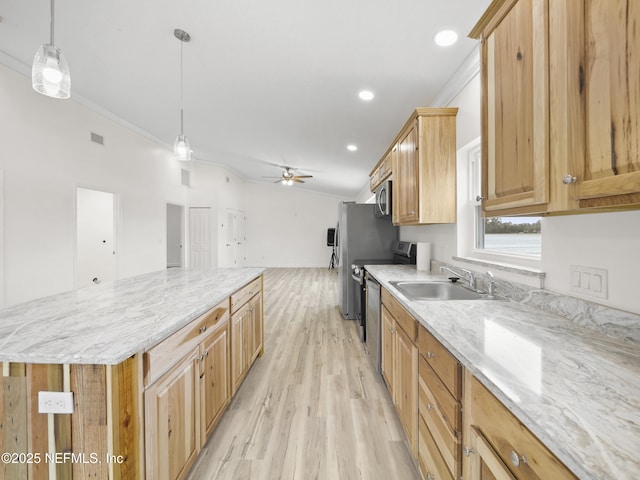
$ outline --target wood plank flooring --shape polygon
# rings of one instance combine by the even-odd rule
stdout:
[[[379,374],[372,369],[353,321],[343,320],[337,306],[337,272],[333,270],[301,268],[297,269],[268,269],[264,277],[265,353],[255,363],[212,436],[203,449],[189,476],[188,480],[255,479],[368,479],[420,479],[387,390]]]

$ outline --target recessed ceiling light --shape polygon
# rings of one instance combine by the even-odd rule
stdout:
[[[359,98],[365,101],[369,101],[373,99],[374,97],[374,93],[368,90],[363,90],[359,92]]]
[[[458,38],[458,34],[452,30],[442,30],[435,34],[434,40],[437,45],[443,47],[450,46],[456,43]]]
[[[352,144],[351,144],[347,146],[347,149],[352,152],[358,151],[357,150],[357,146]]]

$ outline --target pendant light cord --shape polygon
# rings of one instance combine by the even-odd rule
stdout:
[[[54,0],[51,0],[50,5],[51,5],[50,26],[50,45],[54,46],[54,14],[55,16],[54,9]]]
[[[183,49],[184,41],[181,40],[180,45],[181,49],[180,54],[180,99],[181,121],[181,130],[180,132],[182,136],[184,134],[183,127]]]

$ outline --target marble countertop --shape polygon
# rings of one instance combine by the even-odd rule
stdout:
[[[263,268],[219,268],[207,270],[168,269],[34,300],[0,310],[0,361],[34,363],[117,364],[134,354],[150,348],[222,301],[245,284],[262,274]]]
[[[429,274],[408,266],[372,265],[365,268],[392,294],[477,378],[498,398],[560,459],[581,479],[640,479],[640,350],[636,346],[577,325],[566,319],[511,301],[411,301],[388,282],[402,280],[446,280],[446,276]]]

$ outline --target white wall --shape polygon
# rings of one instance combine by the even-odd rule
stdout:
[[[344,198],[318,193],[306,192],[295,186],[291,187],[258,183],[251,183],[245,194],[246,210],[248,216],[247,231],[249,248],[247,262],[249,266],[282,267],[328,267],[331,255],[331,247],[326,246],[327,228],[336,228],[339,203]]]
[[[166,268],[166,203],[211,207],[214,225],[219,224],[227,209],[247,212],[248,264],[259,266],[323,266],[329,262],[330,250],[326,245],[326,229],[336,225],[338,198],[301,190],[247,182],[224,168],[202,162],[178,163],[173,157],[170,147],[141,134],[72,100],[62,101],[36,94],[32,89],[29,78],[0,64],[0,142],[2,149],[0,164],[4,187],[2,199],[3,213],[0,266],[5,265],[0,274],[0,305],[8,305],[69,290],[74,287],[75,234],[75,194],[77,186],[112,192],[118,196],[117,278],[123,278]],[[181,168],[187,168],[191,174],[191,188],[181,185]],[[104,136],[104,145],[100,146],[90,141],[91,131]],[[219,242],[214,234],[212,249],[215,253]]]
[[[78,186],[117,193],[119,200],[118,277],[124,277],[165,268],[165,201],[186,204],[186,189],[180,186],[179,168],[168,150],[73,101],[62,101],[34,94],[29,79],[0,65],[0,104],[2,108],[0,119],[1,168],[5,176],[4,258],[5,262],[5,303],[9,304],[73,289],[75,249],[75,191]],[[105,144],[101,146],[90,141],[91,131],[104,136]]]

